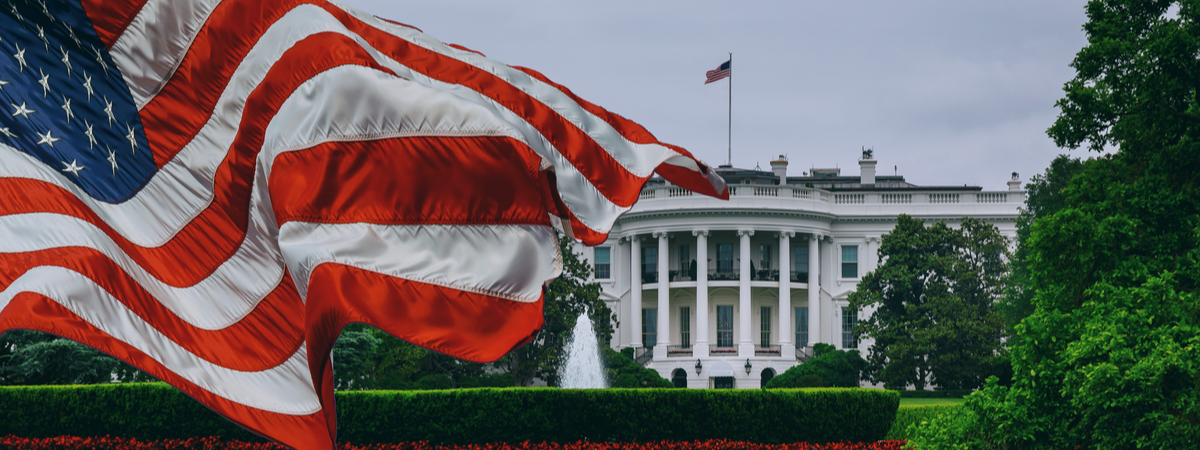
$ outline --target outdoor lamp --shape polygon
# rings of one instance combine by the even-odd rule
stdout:
[[[702,368],[702,364],[700,360],[698,360],[696,366],[695,364],[695,368],[697,375],[700,375],[701,372],[703,367]]]
[[[744,367],[747,375],[751,374],[752,369],[752,365],[749,359],[747,359]]]

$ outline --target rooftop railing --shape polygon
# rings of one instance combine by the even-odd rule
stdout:
[[[1024,191],[968,191],[956,192],[915,190],[906,192],[867,191],[845,192],[834,192],[798,186],[746,185],[729,185],[731,198],[763,198],[796,199],[832,205],[885,205],[908,204],[961,204],[966,203],[989,204],[1021,204],[1024,200]],[[644,188],[640,195],[640,200],[665,199],[696,199],[705,198],[677,186],[657,185]]]

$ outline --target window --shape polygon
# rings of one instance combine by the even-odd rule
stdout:
[[[809,250],[807,246],[802,247],[793,247],[793,265],[792,270],[793,272],[792,281],[797,282],[808,282],[809,260]]]
[[[771,246],[763,243],[760,247],[760,260],[758,269],[766,270],[771,268]]]
[[[680,327],[681,333],[680,340],[682,348],[685,349],[690,348],[690,307],[680,307]]]
[[[733,347],[733,305],[719,305],[717,308],[717,347]]]
[[[642,275],[643,283],[653,283],[657,282],[657,277],[658,269],[657,265],[658,261],[658,256],[657,247],[652,247],[648,248],[642,248]]]
[[[852,349],[857,348],[858,344],[856,337],[853,332],[853,328],[857,325],[857,311],[848,307],[842,307],[842,349]]]
[[[691,262],[690,247],[687,245],[681,245],[679,248],[678,271],[679,269],[680,278],[688,277],[689,280],[695,280],[695,275],[690,273],[690,260]]]
[[[760,347],[766,348],[770,346],[771,324],[771,307],[760,307]]]
[[[842,246],[842,261],[841,265],[842,271],[842,278],[858,278],[858,246]]]
[[[717,272],[719,273],[728,274],[733,272],[733,267],[732,244],[726,243],[717,245]]]
[[[594,249],[595,277],[597,279],[611,279],[611,249],[607,247],[598,247]]]
[[[808,346],[809,336],[809,332],[808,307],[799,307],[795,309],[795,341],[797,348],[804,348]]]
[[[657,308],[642,308],[642,337],[643,347],[648,348],[654,347],[657,341]]]

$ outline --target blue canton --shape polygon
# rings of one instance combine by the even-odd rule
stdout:
[[[98,200],[115,203],[128,199],[146,184],[157,169],[128,87],[96,33],[79,1],[28,1],[16,0],[0,6],[0,143],[32,156],[60,173]],[[0,145],[0,152],[13,151]]]

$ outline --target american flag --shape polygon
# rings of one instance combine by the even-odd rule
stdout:
[[[721,64],[717,69],[706,71],[706,80],[705,84],[707,84],[729,77],[731,73],[731,60]]]
[[[636,202],[642,185],[654,172],[687,189],[727,199],[725,182],[681,148],[661,143],[641,126],[583,100],[533,70],[503,65],[475,52],[441,43],[415,29],[321,0],[135,0],[15,1],[0,10],[0,145],[0,331],[20,328],[52,333],[95,347],[171,384],[241,426],[295,448],[333,448],[336,431],[330,350],[345,323],[365,322],[418,345],[467,360],[491,361],[532,338],[542,324],[542,285],[561,271],[553,226],[592,246],[603,241],[616,219]]]

